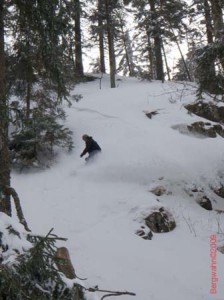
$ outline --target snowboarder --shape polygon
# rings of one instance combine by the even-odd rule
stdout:
[[[88,153],[90,155],[84,160],[88,161],[93,158],[96,154],[100,152],[101,150],[100,146],[98,144],[92,137],[85,134],[82,137],[83,140],[85,141],[86,145],[85,149],[83,151],[80,155],[80,157],[81,157]]]

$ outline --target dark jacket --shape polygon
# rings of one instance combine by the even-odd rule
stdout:
[[[86,141],[85,140],[86,145],[85,149],[83,151],[80,156],[82,157],[83,156],[87,153],[89,153],[89,154],[94,151],[101,151],[101,149],[99,145],[97,143],[92,137],[88,137]]]

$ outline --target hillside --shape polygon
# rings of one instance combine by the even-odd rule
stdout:
[[[119,78],[116,89],[109,88],[109,79],[105,76],[102,80],[101,90],[99,80],[81,84],[75,88],[72,94],[82,94],[83,98],[78,103],[72,100],[72,106],[66,109],[68,116],[67,125],[74,133],[74,141],[75,147],[72,153],[60,153],[52,167],[43,171],[12,174],[12,185],[19,194],[29,227],[35,232],[45,235],[52,227],[59,236],[67,237],[69,241],[64,244],[69,250],[77,275],[89,279],[83,283],[88,287],[97,285],[103,289],[135,292],[137,297],[125,296],[118,298],[129,300],[180,300],[223,299],[224,281],[224,255],[217,251],[217,294],[210,294],[213,275],[211,268],[211,235],[215,234],[218,246],[224,244],[224,214],[214,210],[224,210],[224,200],[213,192],[212,187],[219,187],[224,174],[224,141],[222,137],[206,138],[188,133],[185,126],[203,119],[186,111],[184,104],[193,102],[196,98],[194,88],[185,86],[180,83],[167,83],[140,81],[136,79]],[[152,240],[146,240],[135,234],[143,225],[146,232],[144,220],[152,210],[165,207],[173,216],[176,222],[176,229],[167,233],[153,233]],[[102,148],[102,154],[93,163],[86,165],[84,159],[79,156],[85,146],[81,138],[84,133],[93,136]],[[204,193],[212,202],[213,210],[209,211],[200,207],[196,201],[199,192]],[[164,195],[158,196],[149,191],[158,186],[162,186],[166,189]],[[90,294],[88,299],[99,299],[103,295]],[[150,120],[144,112],[157,112]]]

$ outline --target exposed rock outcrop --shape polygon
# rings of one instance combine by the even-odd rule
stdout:
[[[197,122],[195,122],[190,125],[187,126],[188,130],[193,133],[199,134],[204,136],[207,137],[215,138],[217,135],[217,134],[223,137],[224,137],[224,131],[223,127],[219,124],[212,125],[211,123],[207,122],[205,123],[201,121]]]
[[[219,196],[219,197],[224,198],[224,186],[221,186],[217,188],[213,188],[214,193]]]
[[[151,230],[156,233],[160,233],[172,231],[176,226],[175,220],[174,219],[171,213],[166,210],[162,207],[157,210],[159,211],[155,211],[150,214],[145,218],[145,222],[146,224],[150,229]]]
[[[196,200],[199,205],[203,208],[207,210],[211,210],[213,209],[212,207],[212,203],[210,199],[205,195],[199,195],[197,199]]]
[[[210,102],[208,103],[202,101],[198,101],[198,102],[191,104],[186,105],[185,108],[190,112],[195,114],[199,116],[207,119],[211,121],[223,123],[224,121],[224,106],[218,106],[213,103]]]

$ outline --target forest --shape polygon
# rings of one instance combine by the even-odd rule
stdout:
[[[11,169],[22,171],[27,168],[44,168],[51,165],[57,147],[62,148],[69,152],[75,147],[72,136],[72,130],[64,125],[66,118],[64,104],[70,106],[69,94],[80,82],[90,82],[95,80],[94,73],[101,77],[108,73],[110,80],[110,88],[116,89],[116,77],[120,75],[150,82],[157,80],[161,82],[188,82],[197,85],[197,98],[202,99],[204,93],[211,95],[215,100],[217,96],[223,102],[224,80],[224,22],[223,18],[224,0],[84,0],[0,0],[0,212],[12,217],[13,199],[20,223],[29,231],[16,190],[11,186]],[[78,284],[72,295],[67,290],[53,267],[50,263],[48,272],[52,266],[51,280],[56,282],[54,299],[82,299],[82,290]],[[29,237],[40,256],[43,250],[48,255],[46,260],[40,262],[46,264],[52,256],[52,241],[58,237],[33,237],[31,233]],[[6,291],[9,287],[7,282],[12,270],[4,269],[0,262],[0,271],[4,272],[6,280],[0,286],[0,299],[24,299],[15,297],[19,279],[15,278],[14,285],[11,291],[11,298],[6,297]],[[170,66],[169,53],[175,48],[179,58],[174,69]],[[33,260],[25,258],[21,260],[21,268],[26,264],[29,271],[33,268]],[[77,94],[72,96],[78,103],[82,98],[82,94]],[[24,293],[34,287],[24,284]],[[0,247],[2,247],[1,234],[0,230]],[[62,298],[57,295],[63,293]]]

